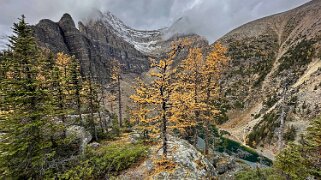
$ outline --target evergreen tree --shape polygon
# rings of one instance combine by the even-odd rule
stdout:
[[[0,88],[0,97],[1,103],[0,116],[0,128],[2,132],[0,144],[0,171],[5,177],[38,178],[43,175],[47,160],[50,159],[53,154],[51,147],[51,143],[48,139],[51,131],[50,114],[48,91],[43,84],[44,80],[43,76],[40,72],[41,67],[46,61],[43,57],[35,42],[32,32],[25,20],[23,15],[18,23],[14,23],[13,29],[14,35],[10,37],[10,52],[2,66],[5,71],[5,77],[1,77]]]
[[[320,160],[321,154],[321,117],[315,119],[308,128],[306,134],[302,136],[299,144],[295,144],[291,143],[282,151],[278,155],[274,164],[274,167],[284,175],[288,179],[306,179],[309,177],[313,177],[317,179],[321,178],[321,164]]]
[[[93,74],[92,64],[90,61],[90,66],[88,75],[84,78],[83,83],[83,93],[85,102],[88,106],[87,105],[88,119],[88,123],[90,130],[90,131],[94,136],[95,141],[98,141],[98,132],[95,119],[95,114],[96,112],[97,114],[100,109],[100,105],[98,99],[97,101],[98,93],[99,89],[101,89],[100,85],[97,82],[97,78],[95,78]]]
[[[81,79],[80,68],[80,64],[78,60],[74,57],[72,57],[71,60],[71,86],[73,97],[76,101],[76,112],[78,115],[80,122],[80,124],[83,124],[82,114],[81,107],[82,107],[81,96],[82,84]]]
[[[67,71],[68,67],[70,64],[70,58],[66,55],[62,53],[58,53],[57,56],[53,72],[53,86],[55,91],[54,92],[54,99],[56,103],[56,107],[57,107],[56,111],[59,115],[60,120],[65,124],[66,120],[66,117],[68,113],[67,111],[68,109],[67,104],[69,103],[67,102],[68,96],[68,86],[69,81]]]
[[[78,114],[78,119],[77,123],[82,125],[81,100],[81,92],[82,88],[80,70],[79,63],[75,58],[68,55],[62,53],[58,53],[54,64],[52,73],[53,99],[55,100],[55,104],[57,108],[56,111],[60,113],[59,117],[64,123],[68,115],[74,114]]]

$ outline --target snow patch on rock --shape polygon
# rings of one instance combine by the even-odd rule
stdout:
[[[131,44],[139,51],[145,53],[150,53],[154,50],[158,48],[160,48],[161,47],[156,44],[162,40],[162,34],[161,30],[148,31],[140,30],[136,30],[131,28],[126,25],[119,19],[111,13],[110,12],[104,13],[98,12],[99,19],[103,22],[105,26],[110,28],[116,35],[122,38],[127,42]]]

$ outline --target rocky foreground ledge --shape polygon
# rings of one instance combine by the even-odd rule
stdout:
[[[218,179],[228,179],[232,177],[233,173],[249,166],[245,163],[239,162],[233,157],[218,152],[212,153],[216,155],[210,155],[206,157],[199,151],[187,141],[170,135],[168,137],[168,160],[172,162],[176,166],[171,168],[165,169],[159,169],[157,164],[157,160],[161,158],[162,150],[159,145],[155,145],[150,148],[149,156],[135,167],[128,169],[121,173],[118,177],[120,179],[130,180],[135,179]],[[132,135],[130,139],[136,138],[138,136]]]

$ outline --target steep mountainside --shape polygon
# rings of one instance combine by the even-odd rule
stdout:
[[[78,30],[70,14],[64,14],[58,23],[46,19],[42,20],[36,25],[32,27],[35,33],[36,39],[40,45],[49,49],[56,53],[62,52],[76,56],[81,62],[82,74],[88,73],[90,68],[94,74],[102,80],[106,79],[109,75],[110,64],[110,60],[114,58],[120,62],[125,73],[134,73],[138,74],[149,70],[149,58],[161,58],[163,54],[167,51],[170,46],[171,42],[176,40],[181,37],[173,33],[174,37],[171,36],[164,39],[165,33],[168,37],[169,32],[168,29],[174,29],[175,23],[171,27],[153,31],[146,31],[136,30],[129,27],[116,17],[109,12],[103,13],[96,11],[94,15],[83,22],[78,22]],[[204,47],[208,45],[208,41],[197,35],[188,35],[187,37],[191,39],[195,45]]]
[[[285,141],[292,139],[291,135],[302,131],[308,124],[307,120],[312,119],[320,113],[321,87],[321,64],[320,57],[321,29],[321,0],[314,0],[298,8],[279,14],[254,21],[244,25],[230,32],[219,40],[229,48],[229,53],[231,60],[230,66],[224,76],[223,89],[226,99],[230,101],[232,108],[229,113],[230,120],[221,127],[232,133],[235,138],[252,146],[265,145],[281,145],[285,142],[278,140],[281,139]],[[277,151],[276,146],[272,146],[272,150]]]
[[[137,50],[145,54],[149,54],[150,53],[154,50],[161,47],[156,45],[156,43],[162,40],[162,34],[160,30],[150,31],[142,31],[133,29],[124,24],[122,21],[115,16],[109,12],[105,13],[104,14],[98,11],[97,11],[95,17],[91,18],[87,24],[86,22],[86,26],[94,26],[95,23],[100,22],[108,29],[114,34],[135,47]]]
[[[72,18],[69,14],[65,14],[58,23],[53,22],[50,20],[41,20],[37,25],[33,26],[35,33],[35,35],[40,45],[48,48],[54,52],[62,52],[76,56],[81,62],[81,67],[83,74],[88,73],[90,66],[93,73],[102,80],[106,79],[109,75],[110,61],[113,58],[119,60],[122,65],[125,72],[139,73],[147,70],[149,66],[148,57],[141,52],[135,49],[135,47],[124,39],[116,34],[113,29],[106,25],[104,19],[99,19],[92,21],[85,25],[79,21],[79,29],[77,29]]]

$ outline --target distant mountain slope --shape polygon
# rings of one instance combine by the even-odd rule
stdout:
[[[231,58],[231,64],[225,75],[223,86],[225,95],[232,104],[232,109],[230,112],[230,121],[221,126],[229,131],[240,141],[245,141],[252,146],[256,146],[262,144],[268,144],[277,145],[279,129],[281,120],[281,114],[286,114],[283,139],[287,138],[293,130],[292,125],[298,132],[302,132],[308,124],[306,120],[313,118],[320,114],[321,100],[321,63],[320,59],[321,55],[320,51],[321,43],[321,0],[315,0],[289,11],[267,17],[248,23],[234,30],[227,34],[219,40],[229,48],[229,54]]]

